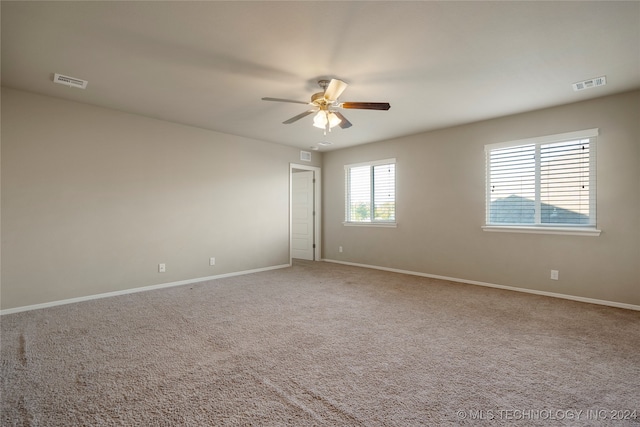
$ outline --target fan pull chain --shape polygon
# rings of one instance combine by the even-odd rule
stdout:
[[[325,111],[326,123],[324,131],[324,136],[328,135],[327,134],[327,129],[330,133],[331,131],[329,119],[329,115],[328,110]]]

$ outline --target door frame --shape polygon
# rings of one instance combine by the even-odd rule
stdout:
[[[292,228],[293,224],[292,211],[293,206],[292,199],[293,192],[292,183],[292,176],[295,170],[299,170],[314,171],[314,183],[313,187],[314,197],[314,207],[313,232],[315,248],[314,249],[314,261],[320,261],[321,259],[321,201],[321,168],[313,166],[290,163],[289,174],[289,262],[292,266],[292,250],[293,238]]]

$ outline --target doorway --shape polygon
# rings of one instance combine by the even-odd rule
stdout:
[[[320,214],[321,210],[320,201],[320,168],[303,165],[291,164],[290,169],[290,260],[295,259],[314,260],[321,260],[320,233]]]

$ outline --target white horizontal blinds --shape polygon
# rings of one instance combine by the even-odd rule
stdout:
[[[374,217],[374,221],[395,221],[395,164],[385,164],[373,166],[373,182],[374,190],[373,195]]]
[[[540,176],[541,184],[540,194],[541,224],[573,224],[588,225],[592,224],[590,208],[590,139],[579,139],[575,140],[540,145]]]
[[[371,221],[371,165],[349,167],[347,170],[348,177],[347,202],[347,221],[354,222]]]
[[[487,146],[487,225],[595,226],[595,139],[599,129],[588,130]]]
[[[367,222],[374,223],[395,222],[396,218],[395,199],[396,190],[395,185],[395,158],[345,166],[346,184],[346,222]]]
[[[495,149],[488,152],[489,196],[487,218],[488,224],[535,224],[536,164],[535,160],[536,148],[535,144]]]

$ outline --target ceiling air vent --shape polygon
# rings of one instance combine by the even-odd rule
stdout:
[[[575,83],[572,84],[574,91],[580,91],[598,86],[602,86],[606,84],[606,76],[603,76],[595,78]]]
[[[87,88],[88,81],[80,79],[59,74],[55,73],[54,76],[54,83],[57,83],[72,87],[83,89]]]

